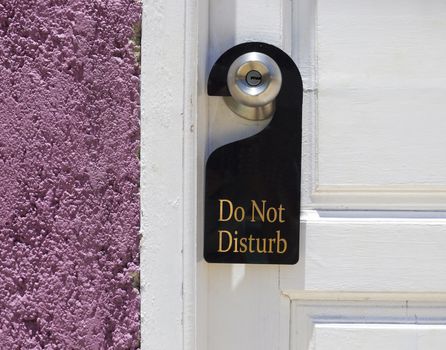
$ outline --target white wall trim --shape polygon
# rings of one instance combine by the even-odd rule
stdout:
[[[197,349],[197,188],[197,116],[198,0],[177,1],[171,0],[143,0],[141,95],[141,229],[141,348],[153,350],[160,349]]]

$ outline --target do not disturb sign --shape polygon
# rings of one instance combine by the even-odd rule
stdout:
[[[287,240],[281,236],[280,224],[285,223],[284,213],[285,209],[281,203],[279,208],[271,207],[266,208],[266,200],[262,200],[260,205],[255,200],[251,200],[251,206],[248,212],[248,216],[243,206],[234,206],[231,200],[225,199],[219,199],[219,222],[229,222],[234,221],[240,223],[247,219],[252,223],[262,223],[279,224],[276,230],[268,235],[262,235],[259,237],[254,233],[247,234],[239,237],[239,232],[236,230],[233,231],[221,229],[218,230],[218,253],[226,253],[230,251],[234,253],[284,254],[287,250],[288,246]],[[225,227],[222,223],[221,228]]]
[[[212,96],[223,96],[227,99],[232,99],[227,81],[229,67],[241,57],[268,57],[274,61],[280,69],[282,78],[280,90],[274,101],[268,105],[268,110],[273,111],[270,123],[258,134],[220,147],[211,154],[206,164],[205,203],[204,256],[208,262],[219,263],[292,264],[298,262],[299,254],[301,144],[302,84],[299,71],[289,56],[276,47],[263,43],[246,43],[234,47],[223,54],[214,65],[211,71],[208,83],[208,94]],[[254,115],[253,111],[228,102],[234,112],[246,117]],[[257,88],[259,84],[269,84],[268,79],[261,75],[261,83],[255,85],[248,81],[239,94]],[[246,69],[248,73],[252,75],[252,70]],[[255,55],[245,55],[254,51]]]

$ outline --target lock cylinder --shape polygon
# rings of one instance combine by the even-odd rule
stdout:
[[[249,52],[238,57],[231,65],[228,71],[227,78],[227,84],[231,96],[225,97],[225,102],[232,111],[243,118],[251,120],[262,120],[270,118],[274,114],[275,108],[275,100],[280,90],[282,82],[282,77],[280,69],[276,62],[271,58],[263,53],[255,52]]]

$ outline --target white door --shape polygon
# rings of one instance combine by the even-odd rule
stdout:
[[[442,0],[281,0],[211,0],[161,1],[151,0],[144,3],[142,78],[142,233],[142,349],[165,349],[234,350],[240,349],[347,350],[398,350],[403,349],[442,350],[446,348],[446,132],[446,3]],[[216,147],[259,131],[265,124],[248,122],[232,114],[218,97],[207,97],[205,89],[208,71],[216,59],[228,48],[245,41],[263,41],[280,47],[291,55],[301,71],[304,83],[302,200],[300,261],[296,266],[258,265],[220,265],[204,263],[202,256],[202,204],[205,157]]]

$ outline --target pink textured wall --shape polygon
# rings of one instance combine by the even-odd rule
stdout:
[[[135,274],[138,269],[139,235],[139,75],[133,45],[129,42],[140,19],[141,5],[135,0],[1,0],[0,5],[0,349],[137,349],[139,341],[139,296]]]

